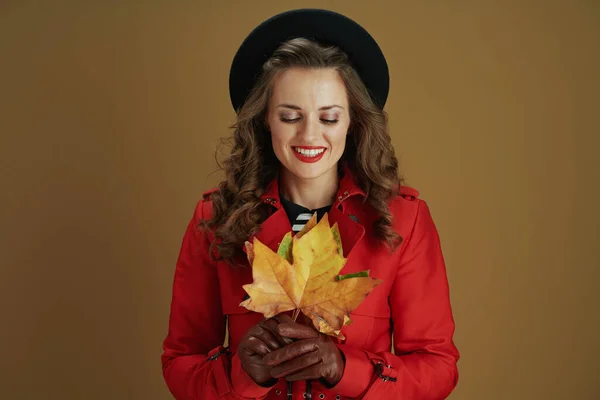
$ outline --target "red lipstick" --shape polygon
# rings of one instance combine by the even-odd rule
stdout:
[[[323,156],[327,150],[325,147],[319,146],[292,146],[293,154],[301,161],[307,163],[314,163],[320,160]]]

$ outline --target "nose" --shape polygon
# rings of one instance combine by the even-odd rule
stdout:
[[[315,141],[320,135],[320,130],[321,128],[318,117],[310,116],[306,117],[301,125],[299,123],[299,130],[296,134],[301,137],[304,142],[308,142]]]

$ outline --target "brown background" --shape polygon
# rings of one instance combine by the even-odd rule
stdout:
[[[457,325],[456,341],[462,353],[459,385],[451,400],[600,399],[600,296],[599,292],[600,174],[600,1],[261,1],[251,4],[241,1],[5,1],[0,2],[0,200],[1,246],[0,399],[169,400],[160,370],[161,341],[166,333],[173,268],[185,226],[201,193],[220,179],[214,172],[213,147],[233,120],[227,85],[229,63],[242,39],[258,23],[276,12],[305,5],[338,10],[359,21],[378,39],[390,63],[392,84],[387,110],[391,117],[391,133],[407,180],[429,202],[443,240]]]

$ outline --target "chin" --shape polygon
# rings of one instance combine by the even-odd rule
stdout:
[[[291,174],[299,178],[308,180],[317,178],[325,174],[336,166],[324,165],[319,166],[317,162],[315,165],[289,165],[285,167]]]

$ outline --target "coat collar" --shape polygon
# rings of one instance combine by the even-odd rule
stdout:
[[[357,195],[364,197],[367,195],[365,193],[356,182],[354,175],[348,166],[344,165],[342,169],[342,176],[340,179],[339,186],[334,203],[331,208],[337,207],[350,197]],[[278,175],[269,183],[265,191],[261,196],[262,201],[265,203],[270,204],[277,209],[282,208],[279,193],[279,188]]]
[[[348,257],[357,242],[364,236],[365,231],[365,227],[345,213],[345,204],[348,198],[355,196],[366,196],[364,192],[357,183],[349,167],[343,166],[343,175],[340,180],[339,187],[334,202],[328,215],[331,226],[337,222],[340,232],[344,253],[344,257]],[[279,193],[279,188],[278,177],[276,177],[269,184],[261,197],[264,203],[269,204],[276,209],[262,224],[259,232],[255,235],[251,236],[250,241],[256,236],[260,241],[275,251],[278,246],[281,239],[286,233],[292,230],[289,220],[281,204]]]

